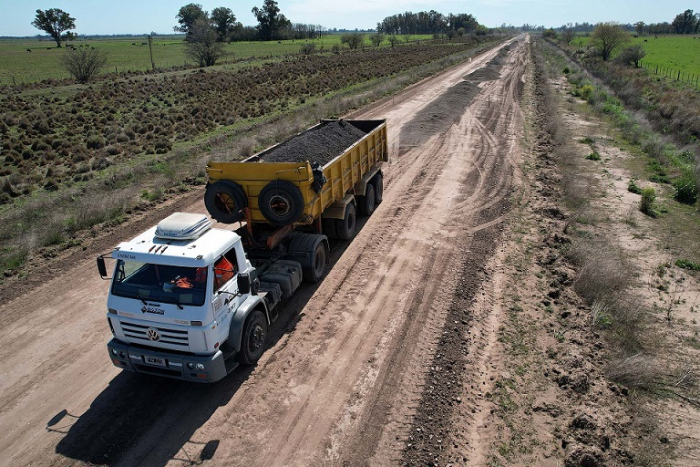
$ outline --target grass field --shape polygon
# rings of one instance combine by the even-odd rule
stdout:
[[[59,66],[59,58],[65,52],[65,48],[57,49],[54,42],[35,38],[0,39],[0,86],[7,85],[32,83],[51,78],[56,79],[70,78],[68,74]],[[108,52],[108,60],[105,72],[146,71],[151,69],[148,41],[146,36],[134,36],[94,39],[80,39],[69,43],[76,47],[94,47]],[[229,61],[252,58],[276,58],[298,53],[305,41],[287,41],[251,42],[236,42],[224,45],[225,55],[222,61]],[[194,63],[185,56],[185,46],[181,36],[155,36],[153,42],[153,60],[157,68],[165,69]],[[333,34],[314,41],[318,50],[329,50],[335,45],[340,45],[341,34]],[[430,36],[409,36],[412,41],[432,38]],[[365,46],[369,47],[369,35],[365,33]],[[386,41],[381,45],[389,46]]]
[[[700,36],[684,35],[686,36],[661,36],[655,39],[653,36],[634,38],[632,44],[641,44],[647,54],[643,61],[649,63],[662,67],[696,75],[700,75]]]
[[[628,45],[641,44],[646,52],[646,56],[642,62],[655,65],[665,68],[679,71],[684,74],[694,74],[700,76],[700,36],[688,35],[669,35],[656,38],[653,36],[641,36],[637,38],[632,37]],[[574,45],[583,47],[587,46],[590,41],[590,37],[579,36],[573,42]]]

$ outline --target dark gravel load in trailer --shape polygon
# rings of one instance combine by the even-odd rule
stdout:
[[[256,155],[255,161],[272,162],[317,162],[324,166],[352,145],[365,136],[367,132],[344,120],[326,121],[309,130],[294,136],[280,144]]]
[[[283,243],[292,237],[295,230],[305,234],[295,238],[337,238],[345,241],[354,235],[356,214],[369,216],[382,201],[383,183],[382,164],[388,160],[386,120],[324,120],[318,124],[278,144],[239,162],[210,162],[207,167],[209,182],[205,196],[205,205],[212,218],[225,223],[244,222],[245,227],[242,233],[251,258],[269,252],[278,253],[277,248],[282,243],[288,257],[301,262],[302,266],[309,268],[311,263],[302,261],[290,251],[316,251],[309,246],[299,245],[300,240]]]

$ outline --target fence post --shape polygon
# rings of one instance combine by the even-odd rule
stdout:
[[[679,70],[677,78],[677,81],[680,81],[681,79],[681,71]]]

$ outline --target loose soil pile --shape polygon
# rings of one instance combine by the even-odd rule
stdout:
[[[272,148],[268,152],[261,154],[261,160],[265,162],[318,162],[324,166],[366,135],[364,131],[343,120],[325,122],[314,128],[297,135],[286,141]]]
[[[479,84],[485,81],[497,80],[500,76],[507,50],[504,50],[482,67],[464,77],[465,81],[453,86],[449,91],[426,107],[423,112],[402,128],[400,140],[401,138],[402,153],[409,150],[413,147],[422,145],[433,135],[447,131],[452,124],[464,114],[465,110],[472,102],[480,92]]]
[[[426,142],[431,136],[447,131],[464,113],[466,109],[480,92],[480,88],[472,82],[464,81],[454,86],[439,98],[431,103],[418,115],[402,128],[400,138],[401,154]]]

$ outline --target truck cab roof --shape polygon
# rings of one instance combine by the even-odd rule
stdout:
[[[241,238],[233,231],[211,228],[212,222],[207,216],[200,214],[174,213],[153,227],[129,241],[120,243],[113,252],[112,258],[145,263],[193,267],[204,267],[210,265],[224,253]]]

